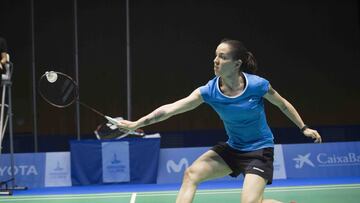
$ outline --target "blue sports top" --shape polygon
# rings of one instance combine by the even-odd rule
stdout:
[[[274,146],[273,135],[267,123],[264,108],[263,97],[269,89],[269,83],[267,80],[256,75],[244,73],[246,85],[242,93],[236,96],[226,96],[220,91],[219,82],[219,77],[216,77],[211,80],[205,85],[200,87],[201,95],[204,101],[208,104],[217,112],[224,124],[228,137],[227,143],[233,148],[242,151],[252,151],[263,148]]]

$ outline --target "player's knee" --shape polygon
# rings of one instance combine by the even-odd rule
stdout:
[[[201,179],[200,181],[200,175],[198,171],[192,167],[190,167],[186,169],[184,173],[184,181],[186,182],[190,182],[194,184],[196,184],[200,183]]]

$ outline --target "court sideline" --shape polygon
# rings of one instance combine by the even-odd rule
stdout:
[[[114,185],[62,188],[57,188],[37,190],[32,190],[20,192],[15,192],[14,196],[7,196],[0,197],[0,202],[16,203],[20,202],[33,203],[49,202],[54,203],[86,203],[90,202],[95,203],[155,203],[175,202],[177,192],[178,184],[166,185],[126,185]],[[355,203],[359,202],[360,198],[360,177],[349,177],[349,178],[326,180],[327,179],[309,180],[298,180],[294,182],[284,180],[278,181],[272,186],[267,188],[265,192],[265,197],[276,199],[286,202],[294,202],[299,203],[303,202],[326,203],[336,203],[340,202]],[[194,200],[194,203],[217,203],[220,201],[229,203],[236,202],[240,202],[241,189],[237,188],[241,183],[234,183],[226,182],[220,183],[209,182],[200,187]],[[337,184],[328,184],[332,182]],[[114,192],[116,191],[124,191],[122,192]]]

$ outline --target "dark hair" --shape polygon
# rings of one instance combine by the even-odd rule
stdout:
[[[242,66],[241,64],[240,71],[241,71],[252,74],[256,72],[257,68],[257,63],[255,58],[253,54],[247,50],[247,49],[241,41],[229,39],[223,39],[222,41],[221,39],[221,43],[225,43],[231,46],[232,51],[232,55],[233,59],[238,60],[239,58],[242,62]]]

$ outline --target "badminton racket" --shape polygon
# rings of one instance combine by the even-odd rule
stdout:
[[[112,139],[116,138],[119,139],[127,136],[131,134],[138,134],[143,137],[144,133],[140,134],[138,132],[130,131],[129,130],[120,128],[117,126],[118,120],[104,114],[92,107],[84,103],[79,100],[78,87],[77,83],[68,75],[60,72],[52,71],[47,71],[40,77],[38,85],[38,91],[41,97],[49,104],[58,108],[65,108],[71,105],[76,101],[82,106],[88,109],[106,119],[107,123],[103,124],[102,127],[95,130],[95,134],[98,139]]]

